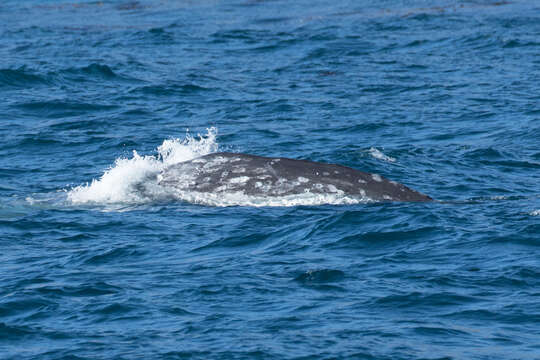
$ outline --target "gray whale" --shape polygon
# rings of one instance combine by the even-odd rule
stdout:
[[[269,197],[276,197],[301,194],[333,194],[375,201],[400,201],[421,202],[432,201],[432,198],[396,182],[387,179],[379,175],[362,172],[346,166],[285,158],[273,158],[237,153],[222,152],[209,154],[204,156],[170,166],[164,169],[158,177],[158,185],[170,187],[180,191],[207,193],[216,195],[237,192],[250,196]]]

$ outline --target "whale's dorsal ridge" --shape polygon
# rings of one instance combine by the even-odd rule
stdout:
[[[389,180],[377,174],[366,173],[343,165],[323,163],[306,160],[277,157],[266,157],[254,155],[228,152],[210,154],[166,168],[161,175],[160,184],[173,187],[180,190],[215,194],[231,192],[240,192],[248,196],[271,197],[305,194],[332,194],[376,201],[431,201],[431,198],[394,181]]]

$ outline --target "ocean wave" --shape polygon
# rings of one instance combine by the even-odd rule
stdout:
[[[87,66],[78,68],[70,68],[62,71],[70,74],[71,73],[89,75],[89,76],[105,78],[113,78],[118,76],[114,72],[109,66],[96,63],[93,63]]]
[[[23,87],[25,88],[37,85],[46,85],[50,83],[46,76],[35,74],[35,72],[24,67],[21,67],[17,69],[0,69],[0,87],[4,86],[17,87]]]
[[[339,270],[331,269],[321,269],[317,270],[311,270],[304,272],[297,276],[294,280],[304,284],[308,284],[331,283],[338,282],[344,279],[346,275],[343,271]]]
[[[130,91],[130,93],[141,93],[145,95],[166,96],[171,96],[188,95],[205,91],[211,90],[211,89],[193,84],[188,83],[186,84],[178,84],[156,85],[148,85],[136,88]]]
[[[99,63],[90,63],[89,65],[78,67],[72,67],[59,69],[48,74],[59,81],[75,82],[79,83],[82,81],[91,81],[100,83],[104,81],[129,82],[138,82],[140,80],[128,75],[113,70],[110,66]]]
[[[60,118],[81,115],[90,113],[110,110],[115,109],[119,106],[116,105],[100,104],[67,100],[49,100],[47,101],[34,101],[24,102],[12,105],[12,107],[22,110],[27,114],[37,116],[44,116],[48,118]]]

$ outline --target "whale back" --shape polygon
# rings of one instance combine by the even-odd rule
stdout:
[[[160,175],[160,185],[173,187],[183,191],[193,191],[205,193],[239,192],[253,196],[269,196],[273,197],[307,193],[316,194],[329,194],[344,195],[378,201],[428,201],[432,200],[429,196],[422,194],[399,183],[387,179],[379,175],[362,172],[346,166],[285,158],[273,158],[244,154],[223,152],[210,154],[188,161],[176,164],[164,170]]]

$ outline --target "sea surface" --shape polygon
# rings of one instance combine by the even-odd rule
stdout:
[[[4,0],[0,4],[0,359],[540,359],[540,2],[530,0],[390,1],[254,0],[28,1]],[[156,180],[166,167],[220,150],[341,164],[395,180],[437,199],[431,203],[345,202],[335,193],[323,198],[247,199],[241,196],[182,197],[163,190]]]

